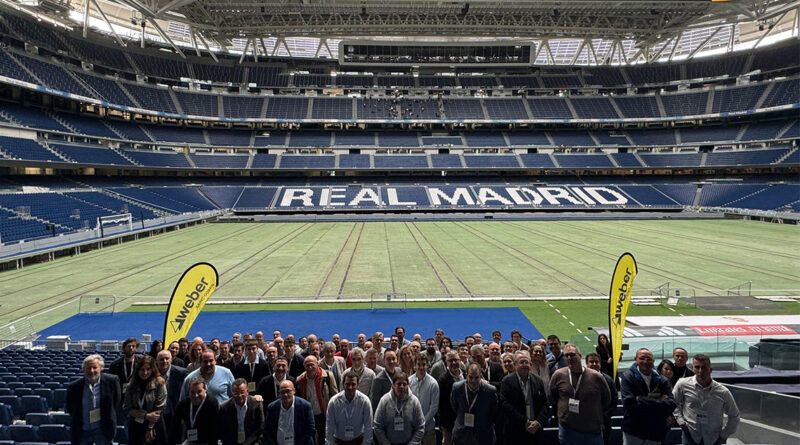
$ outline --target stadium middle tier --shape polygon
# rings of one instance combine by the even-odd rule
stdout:
[[[98,217],[130,214],[135,221],[185,213],[222,209],[237,213],[336,212],[344,211],[379,212],[494,211],[568,211],[615,210],[623,211],[680,210],[689,207],[727,207],[795,212],[800,211],[800,183],[794,178],[781,178],[780,184],[766,179],[719,183],[709,183],[693,177],[678,182],[675,178],[626,180],[598,178],[589,185],[573,177],[537,182],[470,177],[448,182],[426,182],[413,178],[377,183],[368,177],[352,181],[340,180],[282,181],[278,179],[210,179],[191,178],[193,186],[181,185],[185,179],[132,178],[52,177],[48,180],[8,175],[0,186],[0,236],[5,244],[54,234],[96,229]],[[16,191],[23,185],[35,186],[37,191],[29,193]],[[131,180],[146,186],[130,186]]]

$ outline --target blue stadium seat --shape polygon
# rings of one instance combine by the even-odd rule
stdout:
[[[46,413],[27,413],[25,416],[25,423],[29,425],[39,426],[45,424],[49,424],[53,423],[50,414]]]
[[[38,430],[40,439],[49,443],[54,443],[62,441],[70,441],[70,427],[63,425],[50,424],[40,425]]]
[[[0,387],[0,396],[2,396],[13,395],[13,391],[9,388],[4,387]]]
[[[25,387],[14,388],[13,393],[18,397],[26,396],[28,395],[32,395],[33,393],[33,389],[26,387]]]
[[[54,390],[53,398],[53,410],[63,410],[66,404],[67,390],[64,388]]]
[[[4,403],[0,403],[0,425],[8,425],[12,423],[14,419],[14,415],[12,407]]]
[[[54,390],[61,388],[65,386],[58,382],[50,381],[44,384],[44,387],[49,389]]]
[[[53,390],[52,390],[48,388],[39,388],[33,390],[33,395],[37,395],[41,397],[46,400],[48,406],[52,406],[53,404]]]
[[[10,435],[8,431],[8,429],[6,425],[0,424],[0,444],[4,444],[9,441],[11,445],[13,445],[13,440],[8,440],[10,439]]]
[[[72,426],[72,419],[70,413],[60,412],[54,412],[50,414],[52,419],[52,424],[59,424],[68,426]]]
[[[6,405],[10,407],[12,411],[14,416],[21,416],[22,412],[21,407],[21,403],[18,397],[14,395],[10,395],[8,396],[0,396],[0,404]]]
[[[8,429],[10,436],[15,442],[39,442],[37,427],[36,426],[28,425],[17,424],[15,425],[10,425]]]
[[[49,411],[49,406],[47,400],[37,395],[27,395],[21,397],[21,408],[24,415],[31,412],[45,412]]]

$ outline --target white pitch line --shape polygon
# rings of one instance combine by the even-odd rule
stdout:
[[[575,325],[573,322],[569,321],[569,324],[574,327]]]
[[[554,310],[559,313],[561,313],[561,311],[557,308]]]
[[[566,316],[562,314],[562,319],[563,317],[566,321],[567,317]]]
[[[591,341],[591,340],[588,336],[584,336],[584,337],[587,341]]]

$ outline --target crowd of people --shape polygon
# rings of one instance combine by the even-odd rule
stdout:
[[[740,413],[728,389],[712,379],[710,357],[697,353],[689,366],[687,350],[678,347],[673,352],[673,361],[665,360],[655,367],[652,351],[637,349],[633,365],[614,381],[610,341],[601,333],[596,350],[584,356],[575,344],[564,345],[556,335],[525,343],[520,331],[512,331],[507,342],[497,330],[486,341],[477,333],[456,343],[440,329],[424,341],[419,333],[407,339],[404,327],[397,327],[387,341],[380,331],[370,336],[359,334],[354,344],[335,333],[328,341],[311,334],[301,338],[275,331],[269,340],[259,331],[255,335],[235,333],[230,341],[183,338],[166,346],[155,340],[148,354],[138,355],[139,341],[133,337],[123,342],[123,355],[109,366],[107,373],[102,355],[88,355],[83,362],[83,378],[69,384],[66,409],[72,416],[72,442],[76,444],[112,444],[118,423],[127,425],[129,445],[203,444],[328,445],[478,445],[538,443],[545,427],[558,427],[559,444],[607,445],[611,439],[611,413],[620,402],[623,407],[622,431],[624,445],[662,443],[671,427],[681,427],[683,444],[722,444],[737,428]]]

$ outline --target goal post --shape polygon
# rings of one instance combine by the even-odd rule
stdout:
[[[87,313],[112,313],[115,311],[116,303],[116,296],[110,295],[84,295],[80,297],[78,313],[84,314]]]
[[[405,293],[399,293],[388,292],[384,293],[375,293],[371,294],[370,303],[370,308],[373,313],[379,310],[398,310],[404,313],[407,309],[407,299]]]
[[[131,231],[133,227],[132,213],[121,214],[102,216],[98,217],[97,222],[97,227],[100,231],[100,236],[101,238],[105,236],[106,231],[113,228],[117,228],[121,226],[125,227],[127,231]]]

